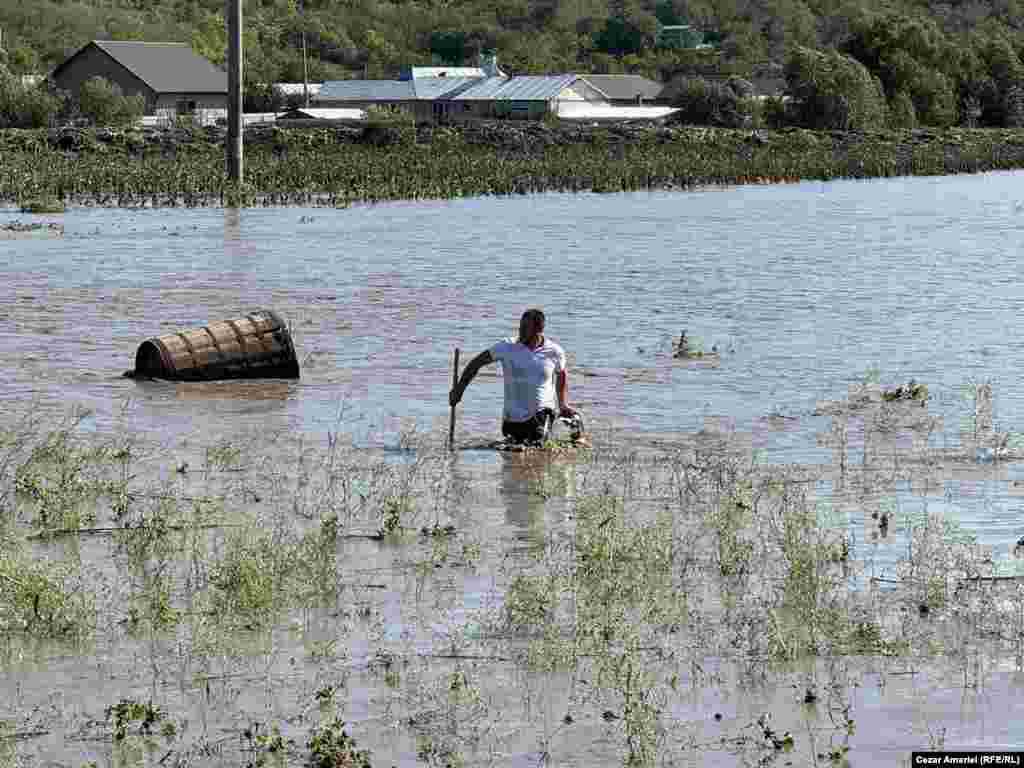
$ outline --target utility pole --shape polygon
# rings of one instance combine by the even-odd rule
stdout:
[[[228,48],[228,140],[226,144],[228,177],[231,182],[240,183],[244,177],[243,166],[243,110],[242,87],[243,82],[242,59],[242,0],[226,0],[227,8]]]
[[[306,27],[304,11],[304,4],[300,3],[300,10],[302,17],[301,21],[302,25],[302,48],[303,52],[304,90],[304,107],[309,108],[309,97],[308,70],[307,59],[306,32]]]

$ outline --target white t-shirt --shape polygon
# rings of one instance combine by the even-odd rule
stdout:
[[[502,364],[504,384],[504,399],[503,418],[508,421],[522,422],[532,418],[540,409],[549,408],[557,412],[558,408],[555,380],[555,374],[566,370],[566,360],[564,351],[559,345],[545,336],[543,344],[535,351],[511,338],[499,342],[489,350],[494,359]]]

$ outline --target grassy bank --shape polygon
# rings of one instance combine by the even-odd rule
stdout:
[[[225,180],[222,135],[215,131],[180,132],[154,137],[135,132],[76,132],[73,136],[14,130],[0,132],[0,200],[16,204],[35,199],[58,199],[70,204],[130,206],[272,205],[345,205],[350,203],[568,191],[609,192],[822,179],[954,174],[1024,168],[1024,129],[950,129],[877,133],[817,132],[800,129],[756,132],[703,128],[555,128],[513,125],[478,128],[468,132],[446,129],[420,133],[416,141],[379,146],[362,140],[357,129],[274,129],[246,138],[246,181],[241,191],[230,190]]]

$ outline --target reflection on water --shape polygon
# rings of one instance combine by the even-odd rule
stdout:
[[[175,382],[175,394],[178,399],[199,401],[218,400],[244,401],[251,400],[271,400],[284,401],[296,394],[297,388],[291,381],[267,380],[254,381],[206,382]]]

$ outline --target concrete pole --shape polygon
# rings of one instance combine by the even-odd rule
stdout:
[[[226,147],[228,175],[229,180],[238,183],[243,179],[243,111],[242,88],[243,79],[242,58],[242,0],[226,0],[227,7],[228,67],[228,138]]]
[[[304,3],[300,3],[299,9],[301,14],[302,32],[303,71],[304,97],[304,107],[308,109],[310,101],[309,96],[308,73],[307,55],[306,34],[306,26],[304,12]]]

